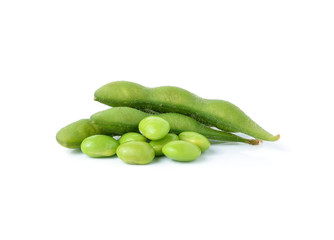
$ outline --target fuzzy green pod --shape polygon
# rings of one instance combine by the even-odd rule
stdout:
[[[102,132],[101,128],[88,119],[81,119],[66,126],[59,130],[56,135],[56,139],[59,144],[67,148],[76,149],[80,148],[82,141],[86,138],[93,135],[99,134],[103,133]]]
[[[165,86],[153,88],[148,88],[136,83],[125,81],[116,81],[105,85],[98,89],[95,93],[95,100],[113,107],[122,106],[126,106],[146,111],[165,112],[172,112],[179,113],[190,116],[207,125],[216,127],[222,130],[230,132],[240,132],[258,139],[269,141],[275,141],[279,139],[279,135],[274,136],[262,128],[249,117],[239,108],[231,103],[223,100],[216,100],[204,99],[184,89],[171,86]]]
[[[101,128],[102,132],[115,133],[115,135],[121,135],[127,132],[139,132],[138,127],[141,120],[149,116],[153,115],[136,109],[127,107],[115,107],[96,113],[91,116],[91,121],[95,124]],[[191,131],[199,133],[205,136],[210,139],[222,141],[237,142],[241,142],[250,144],[255,145],[259,145],[259,140],[255,139],[246,139],[233,134],[221,131],[215,130],[201,123],[190,117],[181,114],[175,113],[164,113],[162,114],[158,114],[153,116],[158,116],[162,118],[168,122],[170,126],[170,132],[175,134],[179,134],[185,131]]]
[[[150,116],[150,114],[132,108],[126,107],[116,107],[95,113],[90,118],[92,122],[100,127],[102,131],[111,133],[114,135],[118,135],[120,136],[126,133],[131,132],[139,132],[138,127],[140,121],[146,117]]]

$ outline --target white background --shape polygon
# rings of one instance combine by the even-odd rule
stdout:
[[[334,239],[334,208],[333,185],[334,181],[333,144],[333,88],[330,84],[334,78],[334,13],[333,1],[208,1],[69,1],[25,1],[5,0],[0,2],[0,70],[1,90],[0,221],[0,239],[102,239],[258,239]],[[183,164],[164,158],[145,166],[127,165],[117,158],[93,159],[58,145],[55,139],[56,132],[65,125],[109,107],[93,101],[94,91],[106,83],[118,80],[134,81],[149,87],[172,85],[184,88],[202,97],[227,100],[237,105],[272,134],[281,134],[281,139],[274,143],[265,142],[260,146],[248,146],[244,144],[215,144],[195,162]]]

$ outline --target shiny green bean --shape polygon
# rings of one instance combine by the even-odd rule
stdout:
[[[164,138],[168,133],[170,129],[170,125],[169,122],[158,116],[150,116],[141,120],[138,127],[139,131],[146,137],[151,140],[158,140]]]
[[[171,141],[179,140],[179,138],[176,134],[170,133],[168,135],[163,138],[159,140],[154,140],[149,142],[149,144],[153,147],[156,156],[161,156],[163,155],[162,151],[162,147],[166,144]]]
[[[139,164],[141,165],[150,163],[154,158],[155,154],[154,150],[151,146],[151,145],[146,142],[138,141],[131,141],[120,145],[117,149],[116,153],[119,158],[123,161],[129,164]]]
[[[139,133],[133,132],[129,132],[124,134],[118,139],[120,140],[118,140],[120,144],[123,144],[127,142],[134,141],[141,141],[146,142],[147,140],[144,136]]]
[[[208,139],[204,136],[198,133],[194,132],[186,131],[188,132],[183,132],[179,134],[179,139],[182,140],[189,142],[190,142],[196,145],[200,148],[202,152],[208,149],[210,146],[211,145]]]
[[[81,148],[82,152],[91,157],[99,158],[100,157],[108,157],[112,156],[116,153],[116,149],[117,149],[119,145],[118,141],[113,138],[109,136],[103,135],[95,135],[85,138],[81,144]]]
[[[177,141],[172,141],[163,146],[162,151],[165,156],[176,161],[187,162],[195,160],[197,158],[201,155],[201,149],[196,145],[192,143],[186,141],[180,140],[175,140]]]

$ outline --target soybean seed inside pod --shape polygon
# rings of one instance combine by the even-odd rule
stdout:
[[[274,136],[262,128],[249,117],[239,108],[228,101],[204,99],[184,89],[171,86],[165,86],[153,88],[148,88],[136,83],[125,81],[117,81],[104,85],[95,92],[95,100],[113,107],[120,106],[127,106],[146,111],[165,112],[175,112],[190,116],[207,125],[216,127],[222,130],[230,132],[240,132],[258,139],[269,141],[275,141],[279,139],[279,135]]]

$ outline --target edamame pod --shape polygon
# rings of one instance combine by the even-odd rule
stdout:
[[[81,119],[66,126],[57,132],[56,137],[57,142],[61,145],[65,147],[75,149],[80,148],[81,144],[84,139],[93,135],[100,134],[102,133],[100,127],[93,123],[92,122],[91,120],[87,119]]]
[[[143,118],[153,115],[133,108],[125,107],[115,107],[93,114],[91,117],[92,122],[97,125],[101,128],[103,132],[107,132],[121,135],[127,132],[138,132],[138,125]],[[170,132],[177,134],[186,131],[191,131],[199,133],[205,136],[210,139],[222,141],[237,142],[241,142],[250,144],[255,145],[259,145],[259,140],[255,139],[245,139],[234,134],[221,131],[215,130],[200,123],[194,119],[190,117],[181,114],[175,113],[164,113],[155,115],[167,121],[170,125]]]
[[[204,99],[186,90],[177,87],[167,86],[152,88],[148,88],[136,83],[125,81],[116,81],[105,85],[98,89],[95,93],[95,100],[113,107],[120,106],[127,106],[146,111],[167,112],[175,112],[190,116],[201,122],[211,126],[214,126],[222,130],[230,132],[240,132],[256,138],[268,141],[275,141],[279,139],[279,135],[274,136],[262,128],[249,117],[239,108],[231,103],[223,100],[214,100]]]

